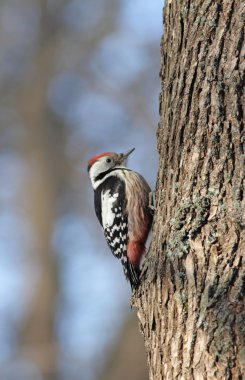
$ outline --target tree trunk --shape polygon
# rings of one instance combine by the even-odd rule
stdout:
[[[164,12],[164,32],[161,50],[162,65],[160,74],[162,86],[160,97],[160,122],[158,132],[158,148],[160,159],[156,193],[156,207],[152,243],[142,271],[142,285],[131,301],[138,309],[138,316],[145,341],[151,380],[170,379],[220,380],[245,378],[245,269],[243,255],[245,247],[244,154],[244,80],[245,58],[244,35],[245,3],[238,0],[211,1],[167,0]]]
[[[40,43],[37,47],[36,54],[31,60],[32,66],[28,78],[20,87],[16,93],[16,108],[23,121],[25,132],[23,136],[23,156],[29,164],[26,177],[25,186],[26,191],[22,196],[21,203],[31,223],[35,239],[35,252],[33,252],[40,273],[33,293],[33,297],[19,336],[19,343],[20,347],[19,354],[35,365],[42,375],[43,380],[57,379],[57,345],[55,333],[55,311],[58,290],[57,281],[57,267],[51,240],[55,219],[56,201],[63,183],[61,172],[65,168],[63,155],[64,149],[62,134],[62,125],[52,121],[47,104],[47,92],[50,81],[54,74],[54,60],[56,52],[56,36],[52,30],[53,20],[49,18],[49,14],[47,10],[47,1],[40,0],[39,6],[42,10],[40,29]],[[25,376],[20,373],[20,377]]]

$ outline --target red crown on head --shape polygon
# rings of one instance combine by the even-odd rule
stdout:
[[[104,156],[112,154],[112,152],[106,152],[101,154],[100,154],[92,157],[88,162],[87,171],[89,171],[93,164],[100,158]]]

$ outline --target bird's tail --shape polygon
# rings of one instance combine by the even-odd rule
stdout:
[[[132,290],[136,289],[139,285],[140,281],[139,278],[140,274],[140,270],[135,268],[132,263],[128,260],[127,261],[127,277],[130,283]]]

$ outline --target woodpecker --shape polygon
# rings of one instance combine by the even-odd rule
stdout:
[[[126,163],[128,156],[136,149],[134,148],[124,153],[119,153],[107,152],[93,157],[89,160],[87,169],[89,174],[94,193],[94,204],[97,217],[103,229],[106,240],[114,256],[121,261],[126,279],[130,281],[132,289],[137,287],[139,283],[140,263],[145,250],[145,245],[152,223],[152,213],[149,207],[149,202],[151,190],[145,179],[140,174],[126,167]]]

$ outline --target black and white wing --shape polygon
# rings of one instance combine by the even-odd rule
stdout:
[[[105,183],[102,191],[96,196],[101,199],[97,199],[97,206],[100,202],[100,206],[98,212],[96,212],[104,231],[105,238],[114,256],[121,260],[126,278],[129,280],[132,286],[136,286],[138,283],[138,276],[135,269],[128,259],[127,254],[128,232],[128,221],[125,202],[125,190],[124,183],[119,180],[114,180],[114,183],[109,182],[107,187]]]
[[[127,254],[128,229],[127,222],[127,216],[123,210],[123,206],[118,196],[118,193],[112,194],[102,194],[102,223],[106,240],[114,256],[120,259]]]

